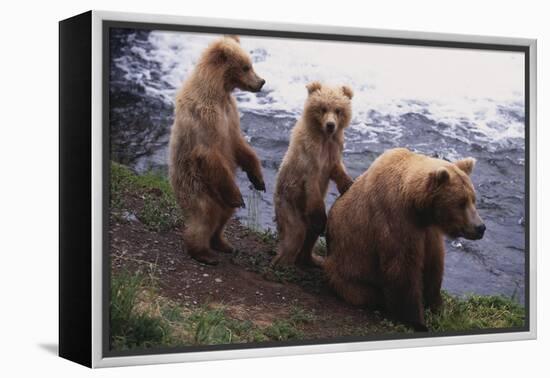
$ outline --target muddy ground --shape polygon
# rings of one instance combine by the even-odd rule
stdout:
[[[340,300],[328,286],[319,268],[304,270],[292,268],[274,270],[268,265],[274,254],[275,243],[270,235],[262,235],[247,229],[234,219],[230,222],[226,231],[226,237],[237,250],[234,254],[220,254],[220,262],[217,266],[204,265],[194,260],[186,253],[179,230],[152,232],[134,217],[133,220],[122,223],[113,221],[111,232],[111,261],[115,273],[122,269],[133,271],[149,272],[156,277],[161,295],[166,297],[185,307],[198,307],[214,304],[222,304],[228,315],[239,320],[249,320],[259,327],[269,326],[275,320],[289,318],[291,310],[297,307],[311,314],[318,320],[304,325],[302,330],[310,338],[325,338],[348,335],[363,334],[370,326],[374,332],[382,326],[383,319],[379,314],[370,312],[364,309],[350,306]]]

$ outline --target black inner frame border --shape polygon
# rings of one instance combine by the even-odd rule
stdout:
[[[358,342],[434,338],[441,337],[526,332],[530,332],[530,276],[529,272],[530,260],[530,136],[530,46],[494,43],[446,41],[426,39],[368,36],[275,30],[268,30],[228,27],[206,26],[103,20],[102,25],[102,160],[102,176],[103,180],[102,197],[103,204],[102,223],[102,344],[102,357],[114,357],[216,351],[265,348],[273,348],[314,345],[325,345]],[[109,94],[110,72],[110,30],[115,28],[185,32],[209,34],[233,34],[260,37],[365,43],[430,47],[522,52],[524,56],[525,168],[524,206],[525,232],[524,295],[525,318],[523,327],[488,329],[465,331],[437,332],[364,336],[344,336],[327,339],[313,339],[309,340],[234,344],[151,348],[126,351],[110,351],[110,294],[111,272],[109,227],[110,223],[110,143]],[[406,35],[407,31],[397,31]]]

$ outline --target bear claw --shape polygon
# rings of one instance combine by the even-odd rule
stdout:
[[[265,192],[266,191],[266,187],[264,182],[262,178],[259,178],[250,174],[247,174],[248,177],[250,181],[253,185],[256,190]]]

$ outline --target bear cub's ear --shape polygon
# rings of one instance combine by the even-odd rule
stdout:
[[[450,175],[448,170],[444,167],[441,167],[429,173],[429,188],[433,190],[437,189],[438,188],[450,180]]]
[[[344,85],[343,87],[342,85],[342,91],[344,95],[350,99],[352,99],[354,94],[352,89],[348,86]]]
[[[308,89],[308,94],[310,95],[314,92],[321,89],[322,85],[319,81],[314,81],[306,85],[307,91]]]
[[[455,165],[465,173],[470,176],[472,172],[475,165],[476,161],[474,158],[470,157],[454,162]]]
[[[214,63],[212,64],[220,65],[226,63],[228,59],[228,55],[222,45],[218,47],[209,52],[209,62]]]
[[[226,38],[228,38],[232,39],[238,43],[240,44],[240,37],[236,35],[225,35]]]

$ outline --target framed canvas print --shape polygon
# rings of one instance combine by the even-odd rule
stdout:
[[[286,24],[91,11],[60,22],[60,200],[59,355],[89,367],[100,367],[525,339],[536,338],[536,142],[536,40]]]

